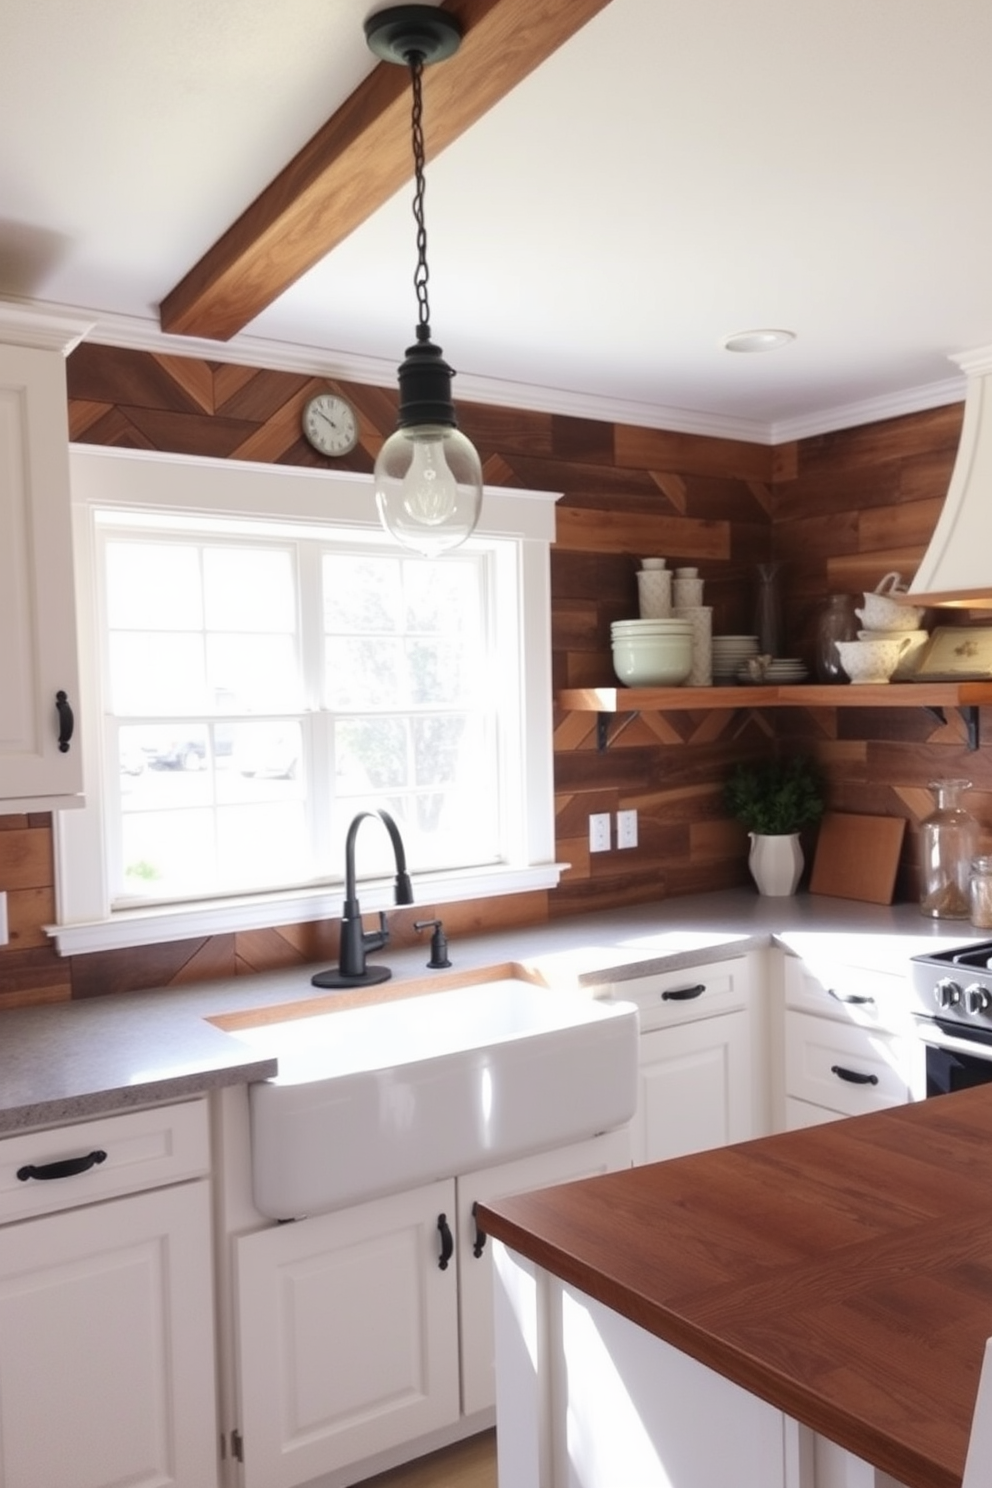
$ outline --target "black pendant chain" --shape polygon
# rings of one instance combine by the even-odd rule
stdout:
[[[415,191],[413,205],[413,213],[417,226],[417,244],[418,258],[414,281],[418,305],[417,340],[423,343],[430,340],[430,315],[428,295],[429,270],[427,260],[427,238],[424,209],[425,183],[425,152],[423,126],[422,78],[424,62],[419,54],[411,53],[408,59],[410,68],[413,98],[412,115],[412,136],[415,171]]]

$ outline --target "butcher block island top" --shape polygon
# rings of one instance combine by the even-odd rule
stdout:
[[[519,1254],[912,1488],[960,1488],[986,1341],[992,1336],[992,1087],[987,1087],[480,1205],[481,1227]]]

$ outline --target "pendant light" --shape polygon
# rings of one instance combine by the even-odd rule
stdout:
[[[377,506],[383,526],[398,542],[433,558],[463,543],[477,525],[482,499],[482,470],[477,450],[458,428],[450,387],[454,372],[431,339],[428,289],[427,241],[424,215],[425,159],[422,119],[422,76],[425,65],[454,55],[462,36],[460,24],[451,13],[425,5],[402,5],[379,12],[365,20],[365,34],[370,49],[380,58],[409,67],[412,86],[412,136],[415,173],[414,217],[417,225],[417,265],[414,281],[419,311],[415,345],[409,347],[398,371],[399,393],[398,428],[385,442],[376,461],[374,475]]]

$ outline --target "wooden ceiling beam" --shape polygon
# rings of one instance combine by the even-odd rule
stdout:
[[[160,319],[163,331],[226,341],[240,331],[413,177],[409,72],[403,67],[383,61],[237,220],[161,302]],[[448,7],[461,20],[465,35],[456,56],[425,69],[423,77],[425,145],[429,161],[466,130],[605,6],[610,0],[453,0]]]

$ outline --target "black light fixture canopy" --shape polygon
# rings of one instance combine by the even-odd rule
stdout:
[[[414,282],[418,306],[416,343],[408,348],[398,373],[399,391],[398,428],[383,445],[375,465],[376,500],[384,527],[400,542],[428,556],[437,556],[465,541],[477,524],[482,497],[482,467],[473,444],[459,431],[450,386],[455,373],[431,339],[428,287],[427,237],[424,213],[425,175],[422,81],[424,66],[455,54],[462,38],[462,24],[450,12],[426,5],[398,5],[368,17],[364,26],[367,43],[377,57],[409,68],[412,86],[412,136],[415,182],[413,210],[417,228],[417,263]]]
[[[399,64],[408,65],[412,56],[418,56],[425,65],[446,59],[457,51],[463,34],[460,21],[449,12],[427,5],[410,4],[387,8],[367,18],[364,27],[368,46],[380,59]]]

